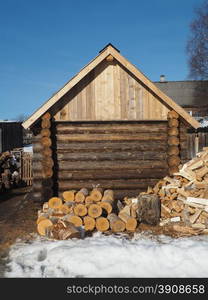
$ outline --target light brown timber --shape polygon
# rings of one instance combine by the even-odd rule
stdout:
[[[102,217],[98,217],[96,220],[96,229],[99,231],[104,232],[108,230],[109,228],[109,222],[107,218]]]
[[[92,231],[95,227],[95,219],[89,216],[85,216],[83,219],[84,227],[86,231]]]
[[[110,224],[110,228],[111,228],[113,232],[122,232],[124,231],[126,226],[125,225],[125,224],[116,214],[112,213],[110,214],[109,214],[107,218],[108,218]]]

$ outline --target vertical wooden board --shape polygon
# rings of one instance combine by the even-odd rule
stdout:
[[[92,70],[88,76],[89,83],[87,85],[85,89],[86,89],[86,120],[91,120],[95,119],[95,102],[96,100],[94,98],[94,84],[95,80],[94,75],[94,69],[93,72]]]
[[[91,83],[91,89],[90,87],[91,95],[91,100],[92,98],[91,103],[92,103],[91,108],[91,113],[92,119],[90,120],[95,120],[96,117],[94,116],[96,116],[95,111],[95,104],[96,100],[95,95],[95,80],[96,79],[93,79]],[[94,78],[95,78],[94,72],[94,70],[92,75],[93,77]]]
[[[161,119],[163,120],[167,120],[167,117],[169,110],[165,105],[161,103],[162,108],[161,109]]]
[[[69,104],[69,109],[71,116],[71,121],[76,121],[77,119],[77,96],[76,96],[69,102],[68,106]]]
[[[167,117],[169,109],[158,99],[155,96],[155,100],[157,104],[156,103],[157,107],[157,111],[161,113],[159,113],[157,115],[157,119],[162,120],[167,120]]]
[[[189,157],[187,158],[192,159],[193,158],[193,154],[192,151],[193,153],[192,144],[192,134],[188,134],[188,145],[187,149]]]
[[[107,104],[106,97],[106,84],[107,78],[106,69],[104,70],[102,70],[99,76],[100,78],[100,88],[98,92],[98,98],[99,100],[98,105],[99,103],[98,109],[98,113],[97,117],[101,120],[105,120],[106,114],[107,116],[106,109]]]
[[[107,105],[106,98],[106,82],[107,78],[105,70],[101,72],[99,76],[100,76],[100,82],[99,99],[99,107],[98,111],[99,117],[102,121],[103,119],[104,121],[106,113],[105,112],[106,107],[105,106]]]
[[[114,93],[114,107],[115,105],[114,112],[115,120],[117,120],[121,119],[121,101],[120,84],[120,77],[119,66],[116,62],[113,66],[113,75]]]
[[[102,120],[101,109],[102,111],[102,94],[104,94],[102,90],[103,84],[102,85],[103,77],[102,79],[103,75],[102,71],[100,74],[101,69],[99,64],[95,70],[95,95],[94,99],[95,103],[95,120]]]
[[[68,104],[69,118],[69,120],[74,120],[74,104],[72,104],[76,101],[76,97],[72,99]]]
[[[157,105],[156,107],[157,102],[153,101],[155,100],[152,95],[152,94],[148,92],[148,119],[150,120],[154,119],[154,116],[156,119],[156,111]]]
[[[156,98],[150,93],[150,119],[152,120],[156,120],[160,119],[161,113],[162,115],[161,108],[162,108],[160,104]]]
[[[129,96],[128,109],[128,119],[131,120],[135,120],[136,118],[136,110],[135,93],[135,81],[133,77],[129,75],[128,76],[128,92]]]
[[[98,104],[99,99],[98,98],[98,91],[100,87],[99,86],[98,70],[98,66],[97,66],[94,71],[95,78],[94,81],[94,97],[93,101],[94,101],[95,113],[94,119],[99,118],[97,118]],[[95,99],[95,102],[94,100]]]
[[[142,120],[143,118],[143,90],[142,86],[138,83],[138,103],[137,114],[137,118],[138,120]]]
[[[82,92],[80,93],[82,94],[81,101],[82,105],[81,118],[82,120],[86,120],[87,119],[86,112],[86,87],[85,87],[88,83],[89,85],[89,80],[87,75],[83,80],[82,88]]]
[[[54,117],[55,121],[59,121],[60,119],[60,112],[57,112]]]
[[[72,105],[70,101],[67,105],[68,116],[68,120],[72,120],[72,113],[71,109]],[[73,101],[73,100],[72,99],[72,101]]]
[[[205,132],[205,145],[207,148],[208,144],[208,132]]]
[[[105,93],[106,105],[104,105],[104,119],[109,120],[107,119],[111,120],[115,119],[115,113],[114,94],[114,90],[113,71],[113,64],[109,63],[106,68],[105,71],[106,77],[105,89]]]
[[[121,119],[124,120],[127,118],[126,111],[126,93],[125,95],[126,87],[126,82],[125,78],[126,79],[124,70],[119,66],[120,80],[120,98],[121,102],[120,100],[121,106]]]
[[[143,87],[143,110],[142,115],[143,113],[143,118],[144,120],[148,120],[148,113],[149,115],[148,108],[149,110],[148,103],[149,105],[148,96],[149,96],[147,91],[146,88]]]
[[[76,108],[75,108],[77,112],[77,116],[76,118],[77,120],[81,120],[82,118],[82,111],[83,107],[82,98],[82,94],[83,94],[81,89],[82,87],[82,80],[79,85],[80,90],[77,95],[76,98],[77,98],[76,103]]]

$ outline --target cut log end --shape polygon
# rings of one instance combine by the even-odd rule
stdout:
[[[100,204],[99,205],[106,211],[107,211],[107,212],[109,215],[112,211],[112,207],[111,203],[110,203],[107,201],[102,201],[98,203]]]
[[[62,205],[60,208],[61,211],[65,214],[69,214],[71,211],[71,207],[67,206],[69,205],[63,204]]]
[[[168,161],[168,165],[171,167],[175,166],[179,166],[180,162],[180,157],[175,155],[171,155],[173,156],[169,156],[167,160]]]
[[[126,225],[126,230],[128,231],[135,232],[135,231],[137,227],[137,220],[135,218],[131,217],[130,217],[127,222]]]
[[[108,219],[110,223],[110,227],[112,230],[112,231],[116,233],[125,231],[126,225],[125,227],[125,222],[122,221],[116,214],[112,213],[109,216],[108,214]]]
[[[102,207],[98,206],[100,205],[95,204],[91,204],[88,209],[88,215],[93,218],[97,218],[97,217],[101,216],[102,212]]]
[[[75,215],[80,216],[85,216],[87,213],[87,209],[85,205],[83,204],[78,204],[74,207],[74,211]]]
[[[75,199],[75,195],[76,191],[74,190],[71,190],[63,192],[62,196],[63,196],[64,201],[66,202],[70,201],[68,202],[73,202]]]
[[[95,219],[89,216],[85,216],[83,219],[84,225],[84,227],[86,231],[90,231],[94,230],[95,226]]]
[[[78,216],[69,216],[68,219],[68,221],[72,223],[73,224],[75,225],[73,226],[79,227],[83,225],[82,219]]]
[[[172,119],[168,119],[168,126],[171,127],[178,127],[179,125],[179,121],[177,119],[173,118]]]
[[[48,204],[49,208],[57,209],[61,208],[62,204],[63,204],[61,198],[55,197],[53,197],[49,199]]]
[[[109,223],[108,219],[103,217],[100,217],[96,219],[96,229],[99,231],[104,232],[108,230],[109,228]]]
[[[37,230],[40,235],[45,236],[46,234],[46,229],[49,227],[53,226],[53,224],[49,219],[45,219],[41,221],[37,224]]]
[[[171,119],[178,119],[179,117],[178,113],[176,111],[172,110],[168,112],[168,118]]]
[[[87,196],[85,199],[85,203],[88,204],[93,204],[94,200],[93,202],[93,198],[90,197],[92,196]]]
[[[76,193],[75,198],[75,202],[79,203],[83,203],[85,200],[86,196],[88,196],[88,190],[86,188],[82,188],[81,190]]]
[[[102,192],[103,192],[101,188],[95,188],[91,191],[90,196],[93,200],[93,201],[97,202],[101,200],[103,195],[102,196]]]

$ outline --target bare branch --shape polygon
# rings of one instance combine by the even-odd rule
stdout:
[[[205,0],[201,7],[196,9],[196,17],[194,21],[190,25],[191,35],[187,43],[186,49],[189,57],[188,61],[189,67],[190,72],[189,77],[195,79],[208,79],[208,0]]]

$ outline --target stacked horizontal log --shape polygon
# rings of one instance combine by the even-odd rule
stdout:
[[[167,159],[167,121],[152,122],[87,122],[83,123],[79,122],[74,123],[66,122],[55,122],[56,132],[55,136],[56,142],[56,151],[58,171],[57,172],[57,186],[61,196],[64,191],[70,189],[81,189],[83,186],[89,189],[93,186],[101,186],[105,189],[113,189],[116,198],[121,199],[126,196],[132,197],[147,189],[147,185],[154,185],[158,180],[166,175],[168,170]]]
[[[181,165],[178,172],[174,173],[172,177],[167,176],[158,182],[153,188],[149,188],[147,193],[156,194],[160,197],[161,203],[161,225],[163,226],[173,222],[179,222],[181,226],[175,224],[173,229],[180,232],[185,235],[189,235],[201,233],[208,233],[208,148],[204,147],[202,152],[197,153],[196,157],[183,165]]]
[[[53,197],[43,204],[42,210],[38,212],[37,226],[37,230],[40,235],[44,235],[50,238],[63,239],[74,237],[76,228],[77,232],[76,238],[79,236],[78,232],[80,232],[80,227],[87,232],[91,232],[96,230],[101,232],[105,232],[110,230],[115,233],[127,231],[128,232],[135,232],[137,225],[137,216],[136,212],[138,206],[133,207],[133,203],[125,203],[126,199],[125,197],[123,204],[120,201],[120,207],[114,199],[114,194],[113,190],[103,190],[100,188],[93,188],[90,192],[85,188],[83,188],[78,191],[72,190],[62,192],[62,197]],[[74,233],[70,237],[70,230]],[[64,232],[64,227],[67,232]],[[59,234],[59,227],[61,231]]]
[[[51,116],[49,112],[47,112],[42,116],[41,121],[41,133],[40,131],[41,136],[42,154],[42,158],[41,162],[43,171],[43,182],[45,186],[43,192],[44,200],[49,199],[47,198],[52,197],[53,193],[53,180],[52,182],[53,170],[54,162],[53,162],[51,146],[52,146],[51,133]]]
[[[169,174],[171,175],[179,170],[178,168],[180,164],[180,151],[179,146],[180,142],[179,137],[179,115],[174,111],[169,111],[168,116],[168,155],[167,160],[169,168]]]
[[[42,153],[43,147],[40,141],[41,141],[41,139],[40,128],[36,129],[36,131],[33,131],[33,148],[32,165],[33,175],[32,194],[32,198],[37,202],[44,202],[43,197],[43,191],[44,187],[42,182],[43,176],[43,172],[42,165],[41,160],[42,162]]]
[[[33,197],[36,201],[40,202],[44,202],[53,195],[53,169],[54,163],[52,158],[52,154],[51,125],[51,116],[48,112],[41,117],[40,127],[35,127],[33,134],[33,187],[32,185],[33,193]]]

